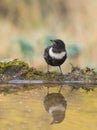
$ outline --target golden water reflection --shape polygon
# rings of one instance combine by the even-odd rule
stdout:
[[[65,116],[66,109],[67,105],[67,101],[66,101],[64,96],[60,93],[59,92],[57,93],[48,93],[44,98],[44,105],[45,109],[48,113],[52,115],[53,119],[53,122],[52,120],[51,124],[55,124],[60,123],[64,120]]]
[[[60,94],[64,97],[63,98],[64,103],[67,103],[67,105],[65,113],[66,114],[64,120],[63,119],[61,123],[51,125],[50,123],[52,122],[53,118],[46,110],[44,104],[45,98],[48,94],[48,91],[46,87],[45,86],[41,86],[43,87],[39,89],[33,89],[28,91],[20,92],[14,94],[10,94],[6,95],[0,94],[0,130],[57,130],[61,129],[76,130],[96,130],[97,128],[97,91],[96,87],[95,90],[87,93],[86,91],[81,89],[76,91],[77,90],[72,91],[71,93],[70,88],[71,87],[63,87]],[[54,93],[58,93],[59,86],[57,86],[49,89],[49,94]]]

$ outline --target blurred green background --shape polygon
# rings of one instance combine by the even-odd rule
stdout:
[[[62,39],[66,44],[67,51],[68,57],[66,61],[62,66],[62,70],[64,70],[64,73],[68,72],[71,67],[70,63],[80,66],[81,68],[87,66],[97,68],[97,7],[97,0],[50,0],[0,0],[0,60],[7,58],[18,58],[27,62],[32,66],[36,68],[41,70],[46,71],[46,64],[43,58],[43,54],[44,48],[51,44],[49,40],[57,38]],[[32,130],[41,130],[39,129],[46,130],[56,130],[63,129],[74,130],[72,129],[79,130],[96,130],[97,126],[97,91],[86,93],[84,90],[74,91],[72,93],[68,94],[64,86],[62,92],[67,99],[68,105],[66,112],[66,119],[61,124],[52,126],[48,124],[52,118],[45,110],[43,104],[43,100],[48,90],[42,86],[42,89],[37,90],[37,89],[29,91],[23,92],[19,92],[18,94],[0,95],[0,120],[1,124],[0,126],[0,130]],[[52,91],[50,88],[50,92],[57,90],[60,86],[55,86]],[[51,69],[56,71],[59,69],[51,67]]]
[[[92,0],[83,0],[85,1],[77,0],[51,0],[53,1],[45,0],[0,0],[0,46],[1,44],[0,51],[0,58],[1,60],[5,58],[18,58],[27,61],[31,65],[35,67],[40,69],[45,70],[46,64],[43,58],[43,52],[44,48],[50,44],[49,40],[52,39],[58,38],[63,40],[66,44],[67,51],[68,55],[68,58],[66,62],[62,67],[63,70],[68,71],[68,70],[70,66],[70,62],[75,65],[77,65],[81,67],[89,66],[90,67],[97,67],[97,12],[97,2],[96,0],[90,1]]]

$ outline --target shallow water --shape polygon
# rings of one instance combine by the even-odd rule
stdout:
[[[97,130],[97,88],[94,89],[94,91],[86,92],[86,91],[82,89],[76,90],[71,91],[71,87],[67,86],[63,86],[61,90],[61,92],[59,92],[60,88],[61,87],[57,85],[54,87],[50,87],[48,91],[49,84],[47,88],[47,86],[41,85],[41,87],[37,87],[37,85],[32,87],[33,89],[25,91],[17,92],[18,93],[9,94],[3,95],[5,94],[0,94],[0,130],[57,130],[61,129],[60,130],[66,129],[64,130]],[[53,94],[58,93],[56,94],[61,93],[64,98],[65,101],[67,101],[67,106],[64,112],[66,113],[65,118],[59,123],[51,125],[50,123],[52,122],[53,118],[46,110],[44,101],[48,93],[50,94],[53,93]],[[57,102],[54,95],[51,100],[51,97],[50,100]],[[47,102],[51,102],[53,101],[49,101]]]

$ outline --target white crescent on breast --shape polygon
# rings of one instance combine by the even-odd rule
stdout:
[[[49,113],[52,114],[53,111],[57,111],[57,110],[61,111],[65,111],[66,109],[62,104],[58,104],[60,105],[50,107],[49,109]]]
[[[62,59],[66,54],[66,52],[65,51],[58,53],[53,52],[52,47],[49,49],[49,55],[53,58],[58,59]]]

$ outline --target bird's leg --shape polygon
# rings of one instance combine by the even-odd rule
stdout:
[[[61,76],[62,74],[63,76],[63,73],[60,65],[59,67]]]
[[[47,94],[49,94],[49,86],[47,86]]]
[[[63,85],[61,85],[58,92],[59,94],[61,92]]]
[[[47,66],[47,74],[50,74],[49,67],[48,63]]]

